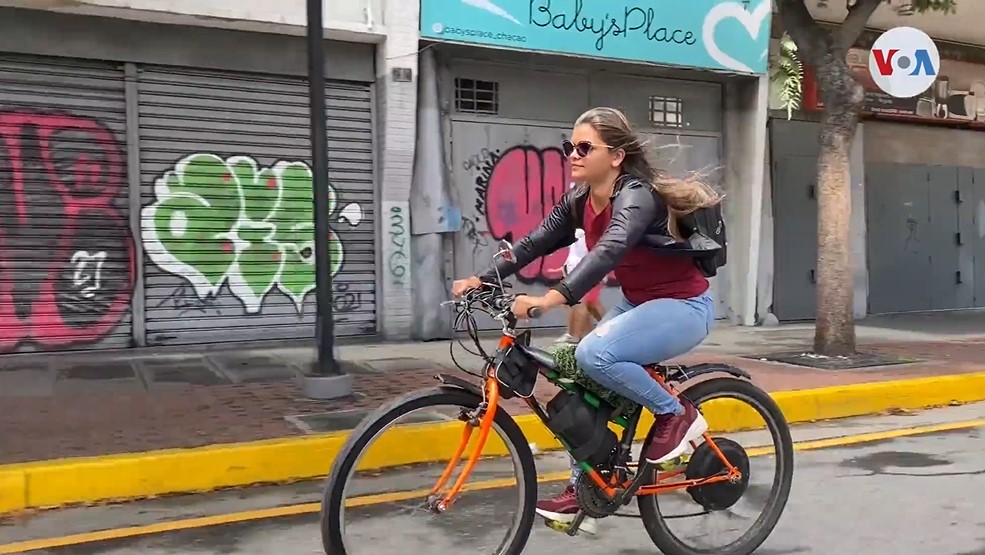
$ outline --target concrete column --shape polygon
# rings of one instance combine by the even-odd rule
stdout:
[[[764,180],[764,162],[766,154],[766,126],[768,114],[768,78],[764,76],[756,78],[734,78],[725,85],[725,165],[726,219],[728,227],[729,252],[728,261],[723,273],[725,281],[720,289],[728,294],[728,318],[735,324],[751,326],[756,324],[757,279],[759,267]]]
[[[410,203],[412,222],[411,226],[414,275],[415,279],[412,285],[414,318],[412,328],[412,338],[423,340],[451,338],[452,324],[451,311],[440,305],[450,297],[445,260],[444,235],[457,232],[461,227],[461,212],[453,206],[445,162],[445,142],[438,87],[438,74],[434,51],[422,51],[420,62],[417,131],[417,147]]]
[[[411,290],[413,271],[411,248],[411,227],[409,202],[415,157],[419,34],[419,3],[402,0],[384,0],[386,40],[377,50],[377,145],[379,170],[377,174],[380,201],[378,214],[380,256],[378,260],[380,289],[377,303],[383,335],[388,339],[406,339],[410,337],[413,314]],[[412,79],[408,81],[395,81],[392,75],[393,69],[408,68],[412,71]]]

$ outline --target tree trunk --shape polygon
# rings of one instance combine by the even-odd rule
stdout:
[[[824,63],[816,68],[824,106],[821,134],[821,151],[818,162],[818,183],[817,316],[814,341],[814,353],[827,356],[846,356],[856,352],[856,343],[853,310],[853,277],[850,242],[851,200],[850,152],[864,98],[864,93],[852,74],[844,57],[829,52],[824,58]]]

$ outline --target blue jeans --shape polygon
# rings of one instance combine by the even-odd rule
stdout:
[[[705,339],[714,323],[714,301],[711,295],[707,293],[688,299],[656,299],[637,306],[624,300],[607,312],[594,331],[581,341],[576,350],[576,358],[583,372],[597,383],[643,406],[657,415],[683,413],[683,408],[679,401],[658,384],[644,369],[642,365],[659,363],[686,353],[696,347]],[[572,463],[572,484],[582,470]]]

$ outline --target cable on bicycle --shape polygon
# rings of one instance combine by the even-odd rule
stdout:
[[[477,323],[473,313],[478,311],[495,318],[495,315],[488,309],[493,308],[482,296],[487,296],[491,299],[496,293],[491,290],[484,291],[474,290],[467,293],[462,301],[455,302],[456,316],[453,327],[453,334],[461,331],[465,331],[476,347],[478,352],[471,351],[459,337],[455,342],[451,342],[449,346],[450,356],[456,367],[463,372],[472,376],[482,378],[482,376],[465,368],[455,357],[454,348],[456,342],[468,353],[482,358],[487,364],[491,364],[493,360],[482,347]],[[461,330],[464,322],[465,329]],[[477,307],[476,304],[482,305]]]

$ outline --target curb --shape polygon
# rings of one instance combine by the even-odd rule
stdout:
[[[347,431],[315,436],[85,458],[75,458],[0,466],[0,514],[27,509],[51,508],[74,504],[129,500],[173,494],[205,492],[223,488],[303,480],[325,477],[346,440]],[[901,380],[772,393],[790,424],[882,413],[892,409],[924,409],[958,403],[985,401],[985,372],[981,373]],[[364,458],[360,468],[378,468],[450,459],[461,435],[461,424],[456,422],[401,425],[379,439],[375,447]],[[724,400],[702,406],[714,431],[727,432],[758,427],[763,421],[746,406]],[[528,440],[542,450],[560,447],[556,440],[533,414],[515,417]],[[489,455],[506,453],[505,445],[494,435],[485,449]],[[638,431],[638,440],[644,437],[653,419],[646,413]]]

